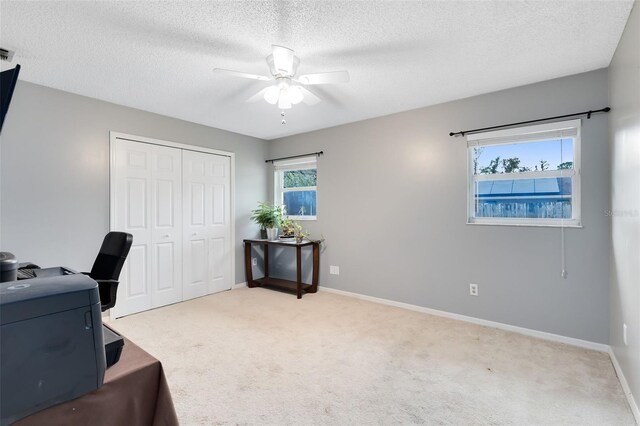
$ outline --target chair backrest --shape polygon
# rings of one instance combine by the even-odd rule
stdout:
[[[89,276],[97,280],[118,280],[122,268],[128,254],[134,238],[131,234],[122,232],[109,232],[104,239],[98,255],[94,263]]]

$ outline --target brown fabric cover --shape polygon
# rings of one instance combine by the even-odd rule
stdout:
[[[74,400],[48,408],[18,421],[13,425],[20,426],[65,425],[119,426],[124,425],[147,426],[178,426],[178,420],[161,363],[142,349],[125,338],[125,343],[119,362],[107,370],[103,386],[99,389]]]

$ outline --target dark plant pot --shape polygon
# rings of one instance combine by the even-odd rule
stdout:
[[[267,233],[266,229],[261,229],[260,232],[260,238],[263,239],[267,239]]]

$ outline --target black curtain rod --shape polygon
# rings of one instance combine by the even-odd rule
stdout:
[[[310,153],[297,155],[279,158],[273,159],[265,160],[266,163],[282,160],[297,158],[309,156],[313,155],[318,156],[323,155],[323,151],[318,151],[320,152],[316,152]]]
[[[539,122],[572,117],[582,116],[586,115],[589,120],[592,114],[599,113],[606,113],[610,111],[611,107],[607,107],[597,110],[591,110],[583,112],[558,116],[539,119],[520,122],[507,124],[476,129],[456,132],[450,132],[448,136],[464,136],[465,134],[482,132],[486,131],[519,125]]]

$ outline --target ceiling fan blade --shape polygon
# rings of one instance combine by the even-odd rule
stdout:
[[[288,75],[292,75],[293,71],[294,55],[294,50],[281,46],[276,45],[272,45],[272,50],[274,65],[275,70]]]
[[[346,83],[350,81],[349,75],[347,71],[336,71],[334,72],[330,72],[311,74],[302,75],[297,78],[297,81],[307,85],[326,84],[342,83]]]
[[[214,68],[214,72],[221,74],[224,74],[236,77],[251,79],[263,81],[269,81],[273,78],[270,77],[259,75],[230,70],[218,68]]]
[[[302,102],[303,102],[308,105],[312,106],[320,102],[320,98],[307,89],[301,86],[298,86],[303,95],[303,97]]]
[[[246,100],[245,102],[252,103],[254,103],[264,99],[264,95],[269,89],[269,87],[263,89],[257,93]]]

